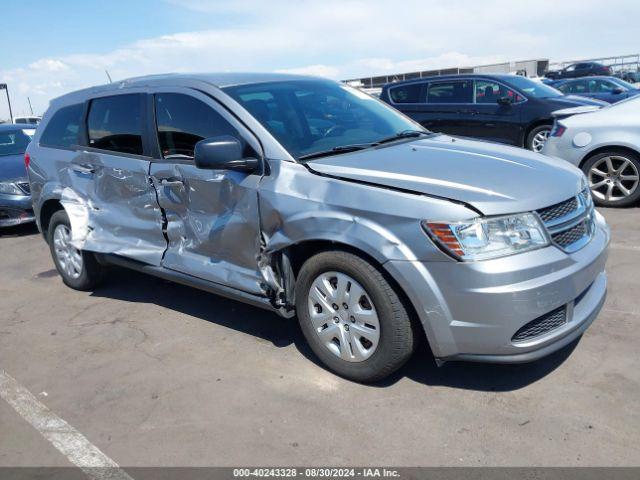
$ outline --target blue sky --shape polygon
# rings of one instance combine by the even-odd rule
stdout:
[[[360,76],[454,66],[469,66],[500,61],[539,58],[558,60],[636,53],[640,48],[637,38],[640,3],[635,0],[610,0],[603,5],[599,0],[538,0],[534,1],[482,0],[406,0],[400,1],[366,0],[126,0],[103,0],[98,2],[83,0],[19,0],[0,3],[0,83],[8,83],[16,113],[28,113],[27,96],[31,99],[36,113],[43,113],[51,98],[76,89],[105,82],[107,68],[114,80],[142,74],[176,71],[289,71],[314,74],[340,79]],[[7,116],[4,100],[0,94],[0,118]]]

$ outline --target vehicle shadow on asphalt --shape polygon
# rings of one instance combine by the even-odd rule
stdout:
[[[307,344],[295,318],[285,319],[275,314],[238,302],[137,272],[113,267],[102,286],[91,294],[95,297],[108,298],[131,302],[150,303],[235,330],[269,342],[279,348],[295,345],[299,352],[310,361],[323,368]],[[533,363],[513,365],[505,365],[453,362],[437,367],[425,339],[423,339],[412,358],[404,367],[385,380],[372,384],[371,388],[387,388],[405,378],[430,386],[446,386],[454,388],[484,391],[512,391],[522,388],[543,378],[564,362],[576,346],[579,340],[551,355]]]
[[[7,227],[0,227],[0,238],[22,237],[25,236],[34,235],[39,233],[37,227],[35,223],[28,223],[15,226]]]

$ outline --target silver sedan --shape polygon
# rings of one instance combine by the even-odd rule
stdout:
[[[596,111],[576,115],[557,121],[545,145],[542,153],[563,159],[581,168],[587,177],[595,201],[598,205],[610,207],[622,207],[637,203],[640,198],[640,97],[634,97]]]

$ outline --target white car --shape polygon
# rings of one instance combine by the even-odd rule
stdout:
[[[20,117],[14,117],[13,119],[13,123],[16,124],[26,124],[37,125],[41,122],[41,117],[37,116],[24,116]]]
[[[546,155],[561,158],[581,168],[587,177],[595,201],[599,206],[614,207],[622,207],[637,203],[640,197],[640,96],[627,99],[595,111],[578,114],[556,121],[542,152]]]

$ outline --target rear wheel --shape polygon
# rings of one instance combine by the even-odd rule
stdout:
[[[538,153],[541,152],[547,140],[552,129],[552,125],[541,125],[531,130],[527,137],[526,146],[528,149]]]
[[[54,213],[51,218],[48,230],[48,240],[52,256],[56,267],[65,284],[73,289],[85,291],[92,290],[99,284],[102,278],[103,270],[91,252],[86,252],[78,249],[72,244],[71,225],[66,211],[61,210]]]
[[[640,198],[640,157],[628,151],[612,149],[608,151],[601,152],[587,159],[583,165],[583,170],[588,179],[589,184],[594,200],[598,205],[608,207],[622,207],[635,204]]]
[[[296,285],[296,309],[301,328],[310,346],[319,359],[330,369],[342,376],[356,381],[369,382],[382,379],[401,367],[411,356],[414,346],[414,335],[408,313],[400,298],[378,269],[364,259],[350,253],[338,251],[328,251],[317,254],[305,262],[301,269]]]

